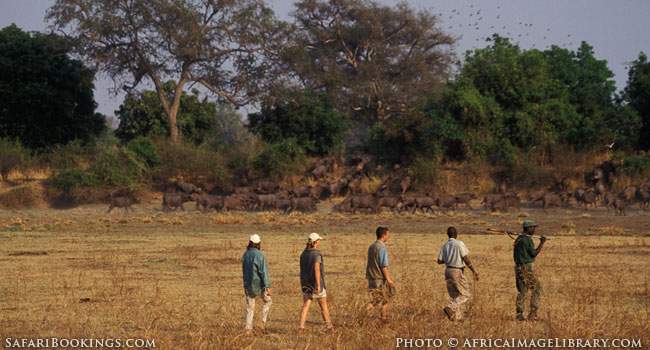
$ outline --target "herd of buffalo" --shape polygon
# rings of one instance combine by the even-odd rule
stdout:
[[[418,193],[412,191],[413,182],[410,176],[396,178],[390,177],[373,193],[364,193],[361,184],[367,173],[367,162],[360,162],[350,169],[347,175],[335,180],[327,177],[337,168],[337,162],[326,159],[319,162],[307,175],[314,185],[299,185],[286,188],[274,181],[260,181],[252,186],[234,187],[230,193],[220,193],[216,190],[209,191],[187,182],[175,181],[167,185],[162,197],[162,211],[185,210],[184,203],[195,202],[197,210],[207,212],[211,210],[222,211],[279,211],[284,213],[315,211],[317,202],[333,197],[344,197],[344,200],[334,206],[333,211],[356,213],[360,211],[377,213],[384,209],[388,209],[394,212],[433,212],[434,208],[445,210],[453,210],[461,207],[472,209],[471,202],[479,198],[473,193],[446,194]],[[524,204],[545,208],[556,207],[569,207],[572,202],[585,209],[601,205],[613,209],[616,215],[625,215],[626,207],[637,203],[641,209],[650,208],[650,181],[638,186],[628,186],[618,193],[611,192],[612,173],[605,167],[598,167],[585,176],[585,187],[569,191],[569,182],[566,178],[558,182],[553,187],[528,194],[526,204],[519,193],[502,188],[499,192],[483,196],[481,204],[485,209],[493,211],[506,211]],[[130,209],[137,200],[133,195],[116,190],[110,197],[109,213],[113,208]]]

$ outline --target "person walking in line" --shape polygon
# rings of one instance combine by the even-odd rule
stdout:
[[[271,294],[271,282],[268,271],[267,261],[265,256],[261,249],[261,238],[257,233],[250,236],[246,252],[242,256],[243,282],[245,295],[246,311],[245,326],[246,334],[251,335],[253,328],[253,321],[255,309],[256,299],[261,298],[263,302],[262,311],[262,332],[266,332],[266,324],[272,303]]]
[[[370,245],[368,249],[367,256],[366,278],[368,281],[368,289],[370,297],[370,301],[366,310],[371,311],[377,306],[381,305],[380,314],[380,320],[384,322],[388,321],[389,300],[394,296],[395,292],[394,281],[391,276],[388,269],[389,263],[387,248],[385,243],[389,240],[389,228],[380,226],[376,230],[376,236],[377,240]]]
[[[537,224],[531,220],[525,220],[523,224],[523,233],[517,237],[514,243],[513,255],[515,264],[515,276],[517,293],[516,304],[516,319],[520,321],[527,320],[524,316],[524,305],[526,300],[528,289],[532,292],[528,317],[528,321],[536,321],[542,289],[541,285],[534,272],[533,265],[536,257],[541,251],[547,238],[541,235],[539,244],[536,249],[531,236],[534,234]]]
[[[457,239],[458,234],[456,228],[450,226],[447,230],[448,240],[441,248],[437,259],[437,264],[446,264],[445,277],[447,289],[450,299],[443,309],[444,312],[449,319],[458,321],[463,319],[464,305],[471,299],[471,294],[469,289],[469,285],[464,273],[465,265],[471,270],[476,280],[479,280],[479,275],[475,269],[469,257],[469,251],[463,242]]]
[[[303,297],[303,305],[300,317],[299,332],[304,331],[306,321],[309,309],[312,301],[317,300],[320,307],[323,319],[326,325],[327,330],[333,329],[328,307],[325,280],[325,272],[323,258],[319,249],[322,238],[315,232],[309,235],[306,247],[300,257],[300,278]]]

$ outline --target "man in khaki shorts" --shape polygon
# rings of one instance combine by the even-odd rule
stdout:
[[[380,320],[384,322],[388,321],[389,300],[394,296],[395,292],[394,282],[388,270],[389,263],[387,249],[385,244],[389,238],[389,228],[380,226],[376,230],[376,234],[377,240],[368,247],[366,277],[368,281],[368,289],[371,299],[367,307],[368,312],[373,310],[376,306],[381,305]]]
[[[461,320],[463,317],[463,307],[471,298],[468,281],[465,277],[464,271],[465,265],[471,269],[476,280],[478,280],[479,276],[472,264],[469,258],[469,252],[464,243],[457,239],[457,230],[453,227],[449,227],[447,230],[448,239],[441,249],[438,256],[437,263],[446,265],[445,274],[446,285],[450,299],[443,310],[450,320]]]
[[[300,319],[299,331],[302,332],[304,329],[308,313],[312,300],[317,300],[319,304],[324,322],[325,322],[327,330],[332,330],[333,326],[330,317],[327,301],[327,296],[325,282],[325,274],[322,254],[319,249],[322,238],[316,233],[310,233],[306,247],[300,257],[300,277],[303,296],[303,306]]]

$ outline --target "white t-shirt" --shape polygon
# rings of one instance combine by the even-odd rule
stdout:
[[[469,252],[465,245],[462,241],[453,238],[449,238],[447,242],[441,248],[438,256],[438,260],[442,260],[447,267],[454,267],[461,268],[466,267],[462,259],[463,257],[467,256]]]

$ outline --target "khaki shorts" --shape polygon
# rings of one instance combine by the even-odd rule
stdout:
[[[316,299],[322,299],[327,297],[326,289],[323,289],[322,292],[318,293],[314,293],[307,291],[303,291],[303,300],[307,300],[307,299],[311,300]]]
[[[388,303],[391,298],[395,295],[395,290],[388,287],[385,280],[368,280],[369,285],[368,290],[371,299],[370,303],[375,306],[380,305],[384,305]]]

